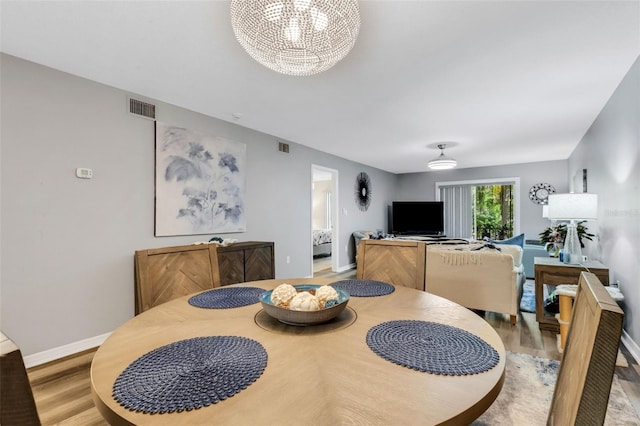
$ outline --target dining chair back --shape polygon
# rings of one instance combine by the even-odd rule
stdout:
[[[593,273],[582,272],[579,280],[578,289],[573,308],[570,326],[547,421],[547,425],[603,425],[604,421],[619,347],[624,315],[621,309],[611,297],[597,277]]]
[[[183,296],[221,286],[217,250],[214,244],[182,246],[135,251],[135,311],[136,315],[158,305]]]
[[[40,425],[40,422],[35,402],[29,380],[25,367],[21,352],[12,340],[11,340],[0,331],[0,424],[4,426],[9,426],[18,425],[23,426]]]

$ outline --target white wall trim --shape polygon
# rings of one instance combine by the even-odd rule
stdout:
[[[313,181],[314,171],[324,173],[328,173],[331,177],[332,203],[332,254],[332,271],[338,271],[339,261],[340,261],[339,240],[339,199],[339,170],[315,164],[311,164],[311,189],[313,186]],[[310,203],[311,223],[313,222],[313,188],[310,194],[311,199]],[[311,251],[313,254],[313,229],[311,229]],[[311,271],[313,271],[313,256],[311,259]]]
[[[112,333],[110,332],[104,334],[79,341],[30,355],[24,357],[24,363],[26,368],[37,366],[49,362],[90,349],[100,346],[110,335]]]
[[[343,272],[356,268],[356,263],[353,263],[346,265],[337,269],[336,272],[340,273]]]
[[[640,347],[631,337],[624,329],[622,332],[621,340],[623,344],[627,349],[633,357],[638,364],[640,364]]]

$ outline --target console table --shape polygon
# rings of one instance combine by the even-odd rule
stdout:
[[[155,306],[185,295],[230,284],[275,278],[274,253],[274,242],[248,241],[235,243],[228,246],[219,246],[215,244],[205,244],[178,246],[135,251],[135,311],[136,315]]]
[[[591,272],[596,275],[603,285],[609,285],[609,268],[597,261],[588,261],[577,264],[567,264],[560,262],[558,258],[546,257],[534,257],[536,319],[539,324],[539,328],[543,330],[549,330],[558,334],[560,329],[558,321],[553,314],[548,314],[544,312],[544,294],[543,285],[577,284],[582,271],[586,271]]]

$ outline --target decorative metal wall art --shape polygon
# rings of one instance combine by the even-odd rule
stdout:
[[[355,200],[358,207],[361,211],[367,211],[370,205],[372,196],[371,181],[369,177],[366,172],[362,172],[357,175],[355,184],[354,188],[355,192]]]

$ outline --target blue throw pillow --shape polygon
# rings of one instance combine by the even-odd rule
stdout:
[[[524,245],[525,234],[523,233],[521,234],[508,239],[502,240],[488,240],[492,243],[496,244],[515,245],[520,246],[522,249]]]

